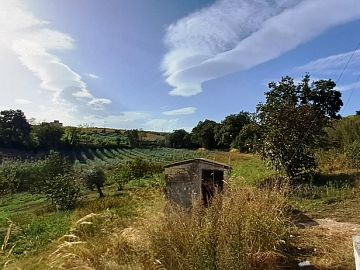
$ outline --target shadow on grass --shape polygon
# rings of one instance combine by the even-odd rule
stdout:
[[[331,186],[339,188],[348,187],[355,187],[359,185],[360,183],[360,172],[349,172],[345,173],[328,174],[324,173],[316,173],[313,178],[312,180],[312,184],[319,187],[324,186]]]

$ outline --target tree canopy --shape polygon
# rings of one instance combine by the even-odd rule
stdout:
[[[330,120],[339,117],[338,113],[342,105],[341,94],[338,90],[334,90],[336,84],[331,80],[320,80],[310,83],[310,75],[305,75],[300,83],[295,84],[294,79],[290,77],[283,77],[281,81],[269,83],[269,91],[265,93],[267,102],[258,104],[257,111],[259,121],[263,131],[263,142],[261,152],[263,157],[267,160],[278,170],[284,170],[287,175],[291,178],[295,178],[305,172],[310,171],[316,166],[314,155],[314,150],[319,144],[324,134],[324,128],[329,124]]]
[[[28,146],[30,139],[30,129],[31,131],[30,125],[26,119],[24,113],[20,110],[5,110],[0,112],[0,145],[8,147],[21,147]]]

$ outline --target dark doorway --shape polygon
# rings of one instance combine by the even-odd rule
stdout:
[[[224,171],[218,170],[202,170],[202,195],[203,201],[206,207],[210,203],[211,199],[215,194],[217,192],[222,191],[223,187],[224,173]]]

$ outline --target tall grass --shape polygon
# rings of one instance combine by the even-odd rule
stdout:
[[[166,214],[150,232],[151,246],[157,259],[168,269],[273,269],[286,262],[285,250],[289,242],[290,233],[284,198],[279,193],[250,189],[229,188],[223,195],[218,195],[212,202],[210,207],[205,208],[199,203],[195,204],[191,212],[170,206]]]
[[[38,260],[37,269],[172,269],[275,269],[290,264],[286,253],[290,243],[290,227],[284,197],[277,192],[254,189],[242,189],[230,187],[222,195],[218,195],[214,198],[209,207],[205,208],[200,201],[195,201],[192,210],[186,210],[165,203],[163,196],[158,192],[154,193],[152,198],[142,210],[147,209],[136,222],[126,223],[114,212],[109,210],[98,213],[90,213],[74,222],[68,234],[61,238],[51,251]]]

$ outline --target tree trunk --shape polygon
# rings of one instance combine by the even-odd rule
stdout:
[[[99,195],[100,199],[101,198],[105,196],[101,189],[100,185],[96,185]]]

